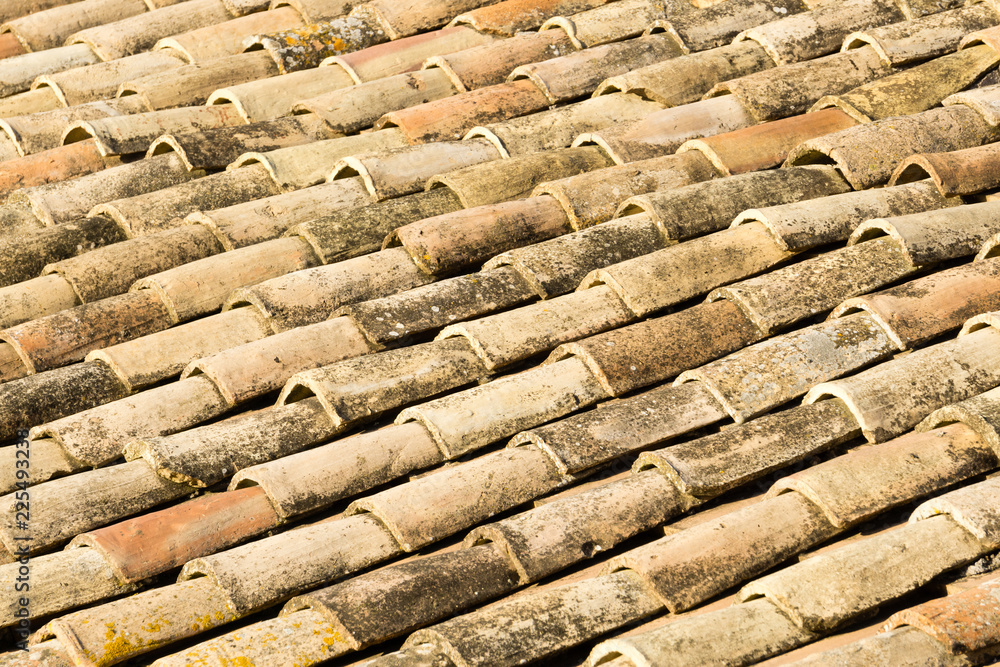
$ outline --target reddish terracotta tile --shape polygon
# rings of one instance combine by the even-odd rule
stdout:
[[[261,487],[255,486],[222,493],[207,495],[185,503],[81,535],[76,542],[100,549],[124,582],[137,582],[182,565],[190,560],[222,550],[277,525],[279,519]]]
[[[4,197],[20,188],[30,187],[68,180],[99,171],[119,163],[117,158],[109,158],[102,156],[95,141],[91,140],[63,146],[13,160],[0,163],[0,197]]]
[[[471,90],[502,83],[513,69],[526,64],[539,62],[570,53],[576,48],[563,30],[546,30],[538,33],[524,33],[508,39],[498,40],[490,44],[450,54],[436,56],[428,60],[428,64],[444,69],[459,89]]]
[[[987,588],[975,588],[960,594],[931,601],[893,615],[884,627],[890,629],[906,625],[916,627],[944,643],[955,653],[973,652],[1000,644],[1000,599]]]
[[[582,357],[608,391],[616,396],[665,380],[748,345],[760,337],[751,323],[731,301],[718,301],[681,311],[675,314],[648,320],[566,345],[554,354],[558,355],[573,354]]]
[[[826,109],[818,112],[800,115],[687,142],[679,151],[698,150],[704,153],[714,165],[729,176],[778,166],[785,160],[790,150],[803,141],[851,127],[858,123],[839,109]]]
[[[842,315],[861,309],[873,314],[891,327],[894,337],[900,345],[910,347],[958,327],[972,316],[997,309],[1000,292],[1000,259],[994,258],[972,264],[968,264],[932,274],[880,292],[846,301],[836,309],[835,314]]]
[[[396,235],[419,267],[432,274],[444,272],[486,260],[499,252],[541,241],[569,231],[568,221],[562,207],[551,197],[537,197],[528,199],[483,206],[442,215],[396,229]]]
[[[21,43],[17,39],[13,33],[5,33],[0,36],[0,59],[20,55],[26,53],[26,51]]]
[[[983,146],[944,153],[925,153],[908,157],[895,170],[890,181],[890,185],[921,180],[928,177],[932,178],[944,196],[969,195],[1000,187],[1000,144],[988,144]]]
[[[413,144],[435,141],[461,139],[467,131],[478,125],[482,125],[539,111],[549,106],[548,98],[531,81],[524,80],[497,85],[430,102],[411,108],[386,114],[376,124],[376,129],[387,127],[399,127]]]

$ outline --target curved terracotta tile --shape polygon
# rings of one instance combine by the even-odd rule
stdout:
[[[265,491],[282,518],[287,519],[329,506],[336,501],[378,486],[410,471],[425,469],[442,461],[441,450],[421,424],[392,424],[376,431],[360,433],[308,450],[245,469],[234,475],[229,488],[237,488],[249,484],[259,485]]]
[[[111,199],[135,196],[174,186],[202,176],[203,172],[189,172],[177,155],[165,155],[125,163],[73,179],[22,189],[13,193],[8,200],[10,204],[24,204],[30,206],[35,216],[46,225],[58,225],[78,220],[92,211],[93,207]]]
[[[528,427],[564,417],[576,410],[585,409],[608,397],[583,363],[575,358],[558,363],[534,368],[527,372],[514,374],[406,409],[396,419],[396,425],[421,425],[432,438],[447,460],[458,460],[489,445],[505,439]],[[470,413],[478,415],[473,424],[467,417]]]
[[[116,243],[70,258],[48,264],[42,274],[57,274],[71,283],[83,302],[92,302],[127,292],[134,282],[149,275],[170,269],[176,266],[193,262],[222,251],[221,246],[210,231],[200,226],[185,226],[160,233]]]
[[[294,621],[299,615],[296,611],[304,608],[325,611],[324,617],[336,619],[335,627],[344,628],[358,647],[370,645],[427,623],[431,619],[447,618],[450,614],[500,596],[513,588],[518,577],[497,545],[484,545],[451,553],[444,553],[430,558],[411,561],[354,578],[347,582],[300,597],[287,604],[283,612],[285,620]],[[375,601],[390,613],[374,616],[368,613],[369,606]],[[422,584],[434,580],[441,584],[429,592]]]
[[[549,100],[533,82],[525,80],[500,84],[472,91],[387,114],[376,122],[376,129],[399,127],[410,143],[460,139],[474,126],[536,112],[549,106]]]
[[[575,145],[593,143],[601,146],[619,165],[666,156],[671,157],[681,145],[690,140],[746,128],[756,124],[754,118],[744,107],[735,96],[726,95],[666,109],[653,113],[634,123],[614,126],[592,133],[582,134],[574,141]],[[692,156],[687,154],[686,159],[692,160]]]
[[[574,14],[606,4],[609,0],[506,0],[461,14],[453,19],[452,24],[467,24],[480,31],[511,37],[517,33],[537,29],[548,19],[555,16],[564,16]]]
[[[215,234],[226,250],[232,250],[272,240],[296,227],[311,223],[310,228],[323,226],[323,219],[358,209],[370,203],[370,195],[360,178],[344,178],[327,183],[209,211],[200,211],[187,216],[189,222],[206,226]],[[305,231],[295,231],[308,240],[324,263],[334,261],[322,253],[323,245],[315,242]],[[367,251],[377,250],[385,233],[374,231],[375,238],[369,245]]]
[[[86,43],[103,61],[110,61],[146,51],[152,47],[158,39],[190,30],[227,21],[232,17],[221,0],[186,0],[182,3],[163,7],[129,18],[75,32],[66,40],[67,44]]]
[[[41,51],[61,46],[73,33],[90,27],[102,25],[145,13],[149,10],[144,0],[83,0],[27,15],[9,21],[4,24],[4,29],[16,35],[29,51]]]
[[[706,98],[729,94],[735,96],[748,112],[759,122],[771,121],[807,111],[825,95],[835,95],[848,92],[865,84],[892,74],[892,68],[883,64],[873,49],[866,47],[820,58],[764,70],[719,84],[706,94]]]
[[[556,179],[569,178],[578,174],[591,173],[610,166],[611,161],[598,147],[584,146],[518,155],[502,160],[495,159],[441,173],[428,181],[428,187],[443,186],[455,193],[467,209],[527,197],[541,183]],[[487,146],[491,154],[497,149],[482,139],[473,139],[460,143],[465,144],[472,142]]]
[[[863,309],[884,323],[893,339],[902,347],[912,347],[958,327],[974,315],[993,311],[999,308],[997,296],[1000,285],[1000,260],[991,259],[982,262],[950,268],[871,295],[848,300],[835,309],[833,316],[837,317]]]
[[[845,49],[858,48],[867,43],[875,49],[887,65],[900,66],[931,57],[937,57],[957,50],[961,44],[968,44],[970,39],[988,37],[978,32],[996,25],[998,17],[996,10],[986,3],[962,7],[941,6],[933,7],[929,15],[914,21],[908,21],[876,27],[848,35],[844,41]]]
[[[17,152],[23,156],[55,148],[62,145],[62,135],[67,125],[72,122],[98,119],[125,114],[139,113],[147,110],[141,99],[134,97],[95,102],[23,116],[0,119],[0,127],[17,147]]]
[[[194,126],[180,127],[177,132],[160,136],[148,146],[147,156],[150,157],[173,151],[179,155],[188,171],[224,169],[244,154],[250,152],[267,152],[289,147],[302,145],[329,138],[331,134],[319,119],[307,116],[279,118],[275,120],[243,125],[243,119],[233,121],[227,117],[227,122],[220,127],[205,127],[198,129]]]
[[[319,263],[307,243],[300,238],[277,238],[271,241],[204,257],[186,264],[181,264],[138,280],[132,287],[136,290],[147,290],[158,295],[170,311],[173,320],[183,322],[207,315],[219,309],[233,290],[253,285],[315,266]]]
[[[81,535],[74,540],[74,545],[86,545],[101,551],[123,582],[138,582],[183,564],[190,560],[227,548],[276,526],[279,520],[262,489],[251,487],[223,493],[206,495],[192,501]]]
[[[596,269],[614,264],[658,250],[668,245],[655,223],[646,216],[638,215],[611,221],[539,243],[507,251],[496,256],[484,265],[483,273],[508,265],[516,270],[520,278],[543,298],[550,298],[573,291],[587,274]]]
[[[544,31],[537,33],[520,34],[488,44],[445,55],[438,54],[428,59],[425,66],[443,69],[457,89],[462,91],[475,89],[502,83],[514,68],[533,62],[539,62],[567,54],[575,48],[562,31]]]
[[[0,59],[8,58],[26,53],[28,52],[13,33],[3,33],[0,37]]]
[[[166,383],[158,387],[85,409],[81,412],[65,416],[32,429],[29,435],[30,446],[39,448],[56,447],[72,463],[72,472],[113,464],[122,454],[123,444],[138,438],[165,435],[183,430],[220,416],[230,407],[221,398],[209,379],[193,377],[190,381]],[[60,470],[54,466],[51,471],[35,470],[38,483],[57,477]]]
[[[831,167],[822,166],[766,170],[704,181],[679,188],[664,190],[629,198],[619,206],[616,217],[645,214],[657,225],[665,239],[676,241],[722,230],[733,225],[754,210],[772,210],[783,205],[800,203],[804,211],[811,211],[813,205],[804,202],[832,201],[826,197],[850,192],[850,185]],[[816,226],[810,227],[801,244],[789,242],[790,235],[764,219],[758,218],[772,229],[776,239],[787,247],[808,247],[814,245]],[[846,228],[837,238],[841,238],[851,230]]]
[[[404,73],[360,84],[315,97],[297,101],[292,109],[299,112],[311,112],[324,120],[333,131],[348,134],[370,128],[380,118],[388,113],[456,95],[459,91],[441,69],[434,68],[408,73]]]
[[[723,355],[739,350],[759,338],[759,334],[735,304],[724,300],[699,306],[604,333],[561,346],[550,359],[572,355],[584,360],[611,395],[618,396],[671,378],[686,370],[699,366]],[[658,354],[650,354],[650,350],[657,350]]]
[[[158,41],[155,48],[178,54],[190,64],[208,64],[216,59],[240,54],[244,49],[244,40],[252,38],[260,33],[301,28],[304,23],[301,14],[291,7],[282,7],[268,11],[257,12],[227,21],[166,37]],[[270,52],[263,53],[277,74],[281,69]]]
[[[316,397],[241,415],[233,419],[200,426],[181,433],[164,436],[139,438],[125,446],[125,458],[134,464],[156,470],[155,475],[165,483],[168,478],[186,486],[203,488],[224,480],[240,469],[290,455],[331,438],[341,429],[334,425],[326,410]]]
[[[858,227],[873,219],[886,218],[892,219],[917,213],[926,213],[961,205],[956,199],[942,197],[929,182],[859,191],[832,192],[827,196],[756,208],[748,208],[736,217],[732,226],[753,222],[761,223],[770,230],[779,246],[791,250],[802,250],[827,244],[849,240]],[[881,226],[864,235],[865,240],[885,234]],[[905,241],[897,236],[894,240],[900,244],[898,249],[905,252]]]
[[[16,348],[26,366],[33,372],[37,373],[82,360],[90,351],[142,336],[167,328],[172,322],[166,309],[158,295],[147,291],[129,293],[89,304],[6,329],[0,335],[0,339]]]
[[[844,0],[843,2],[827,3],[813,10],[778,20],[747,30],[739,36],[736,40],[752,40],[761,44],[778,65],[801,62],[836,52],[847,35],[853,31],[900,22],[906,18],[897,3],[865,0]]]
[[[902,159],[918,153],[953,151],[982,145],[997,140],[997,130],[972,109],[958,103],[957,105],[933,109],[910,116],[888,119],[854,127],[803,142],[790,153],[787,164],[798,165],[821,163],[835,164],[852,186],[859,190],[880,185],[888,180]]]
[[[35,113],[55,110],[63,107],[64,103],[54,89],[48,86],[41,86],[31,90],[0,99],[0,117],[21,116]]]
[[[354,80],[343,69],[335,67],[315,67],[286,73],[280,76],[261,79],[218,89],[209,96],[207,104],[211,105],[230,104],[235,106],[248,124],[275,119],[290,115],[294,106],[298,100],[354,86]]]
[[[444,26],[455,16],[467,11],[472,10],[487,4],[491,4],[491,0],[370,0],[353,8],[351,15],[365,18],[377,22],[390,38],[395,40]]]
[[[678,153],[693,150],[701,151],[723,174],[732,175],[772,168],[783,163],[791,150],[804,141],[852,127],[858,123],[840,109],[827,109],[813,113],[799,115],[700,139],[694,139],[687,142],[678,149]]]
[[[898,436],[913,427],[932,411],[991,389],[1000,382],[1000,357],[996,352],[1000,334],[993,327],[976,331],[928,348],[923,348],[845,379],[819,384],[811,389],[804,400],[809,403],[830,398],[839,398],[850,407],[869,442],[883,442]],[[885,410],[885,405],[893,405],[893,411]]]
[[[68,124],[63,134],[63,144],[71,144],[92,138],[103,155],[108,156],[126,155],[145,152],[155,139],[166,133],[185,130],[198,131],[243,124],[243,120],[231,105],[189,107],[126,115],[119,115],[89,120],[79,120]]]
[[[823,97],[814,105],[813,109],[835,106],[862,122],[917,113],[939,105],[946,98],[971,85],[1000,62],[1000,54],[988,46],[978,45],[919,64],[905,70],[868,83],[843,94]]]
[[[48,88],[55,93],[63,105],[70,106],[114,97],[121,84],[135,78],[156,72],[160,72],[181,67],[185,63],[179,58],[162,51],[145,52],[108,62],[99,63],[82,68],[41,76],[34,82],[35,90]]]
[[[450,190],[439,188],[417,194],[367,205],[368,201],[351,206],[340,212],[316,218],[289,231],[287,235],[295,235],[305,239],[325,264],[332,264],[379,250],[387,236],[403,225],[457,211],[462,208],[458,199]],[[332,181],[339,184],[345,181]]]
[[[229,405],[236,405],[282,388],[292,375],[371,352],[373,348],[354,324],[345,318],[332,319],[277,334],[205,356],[191,362],[183,372],[182,378],[209,378],[214,387]]]
[[[1000,187],[1000,144],[987,144],[983,146],[943,153],[923,153],[911,156],[902,161],[893,173],[889,185],[914,182],[929,177],[934,181],[942,195],[948,196],[961,195],[969,195]]]
[[[167,71],[145,75],[121,84],[118,93],[118,100],[140,100],[148,107],[142,110],[157,110],[205,103],[214,91],[222,87],[277,76],[279,71],[268,53],[255,51],[216,58],[200,64],[186,65]]]
[[[701,367],[681,374],[676,382],[698,381],[709,388],[737,424],[742,424],[800,396],[815,384],[843,376],[864,367],[887,359],[899,349],[874,319],[865,314],[842,320],[832,320],[794,331],[779,337],[765,340]],[[747,379],[760,377],[762,381],[751,384]],[[849,346],[838,344],[850,340]]]
[[[450,325],[441,331],[437,340],[446,340],[451,337],[464,337],[491,371],[548,351],[563,343],[624,325],[632,319],[631,315],[616,296],[608,290],[595,289],[576,292],[546,301],[540,301],[515,309],[463,323]]]
[[[733,228],[688,241],[593,272],[582,281],[580,288],[600,288],[613,290],[636,316],[647,316],[661,309],[709,292],[720,285],[736,281],[767,270],[789,259],[794,254],[781,248],[765,228],[758,223]]]
[[[84,363],[72,365],[49,372],[32,375],[0,384],[0,405],[4,406],[0,420],[0,439],[7,440],[14,438],[18,429],[24,429],[127,396],[127,390],[111,369],[100,363]],[[5,360],[0,349],[0,363]]]
[[[685,611],[734,585],[781,563],[802,550],[832,536],[838,532],[827,524],[821,512],[802,496],[792,493],[756,503],[745,508],[667,536],[614,558],[604,568],[605,573],[625,569],[640,575],[668,609],[675,613]]]
[[[655,30],[664,30],[675,35],[689,51],[701,51],[726,45],[742,31],[802,13],[809,9],[808,4],[802,0],[782,0],[778,3],[767,0],[741,0],[737,2],[719,2],[699,10],[668,11],[666,17],[656,22]]]
[[[69,180],[100,171],[121,164],[117,157],[103,155],[95,141],[86,141],[63,146],[6,162],[0,162],[0,195],[8,195],[19,189]]]
[[[323,405],[329,420],[338,431],[385,412],[472,382],[483,376],[485,369],[466,341],[448,339],[395,349],[348,359],[294,376],[287,382],[278,400],[279,407],[300,405],[292,400],[312,393]]]
[[[662,109],[660,104],[643,100],[634,95],[616,94],[602,96],[504,121],[474,128],[465,138],[485,137],[507,156],[523,155],[567,147],[572,145],[577,136],[583,133],[597,132],[613,125],[634,123]]]
[[[800,493],[821,510],[830,524],[841,529],[858,524],[892,507],[936,492],[992,470],[997,462],[991,447],[972,429],[963,424],[953,424],[931,431],[906,434],[877,448],[862,448],[848,453],[834,463],[828,462],[792,474],[779,480],[767,494],[771,498],[792,490]]]
[[[382,25],[370,17],[359,17],[353,14],[330,21],[286,30],[255,35],[244,40],[244,50],[259,45],[271,54],[282,74],[318,67],[325,58],[360,50],[389,40]]]
[[[632,196],[655,191],[668,191],[713,179],[719,175],[709,161],[700,153],[685,153],[649,159],[597,169],[539,185],[532,193],[536,198],[545,195],[552,197],[562,206],[573,228],[581,230],[612,218],[622,201]]]
[[[469,167],[497,160],[501,155],[494,146],[481,138],[467,141],[444,141],[360,154],[345,158],[334,171],[332,178],[336,179],[340,170],[348,173],[355,172],[361,176],[377,202],[422,192],[433,179],[440,174],[448,174]]]
[[[556,16],[546,21],[540,28],[541,32],[552,30],[564,32],[577,48],[584,49],[638,37],[657,19],[663,18],[666,13],[683,12],[692,8],[686,0],[668,0],[664,2],[656,0],[618,0],[571,15]]]
[[[9,0],[0,11],[0,23],[5,23],[18,18],[57,7],[70,4],[78,0]]]
[[[266,170],[260,165],[252,165],[248,167],[220,172],[161,189],[103,203],[91,210],[91,214],[102,214],[116,220],[130,237],[140,236],[180,225],[185,217],[195,211],[224,207],[277,194],[279,190]]]
[[[635,69],[620,75],[608,78],[597,87],[594,95],[602,95],[617,91],[641,95],[646,98],[671,107],[695,102],[717,84],[775,66],[770,57],[755,41],[741,41],[730,45],[687,55]]]
[[[1000,604],[995,587],[987,585],[923,604],[895,614],[886,622],[885,629],[892,629],[907,626],[921,630],[945,645],[954,653],[971,653],[993,647],[1000,643]]]
[[[946,516],[975,538],[980,548],[989,551],[997,550],[1000,543],[1000,480],[994,476],[984,481],[959,488],[925,502],[914,511],[910,519],[911,524],[918,524],[925,521],[932,521],[935,517]]]
[[[403,248],[392,248],[327,265],[298,271],[251,286],[234,290],[227,300],[226,310],[247,305],[252,306],[266,316],[275,333],[325,320],[333,312],[345,305],[398,292],[434,281],[434,277],[428,275],[417,267]]]
[[[77,306],[81,303],[79,297],[69,282],[60,275],[45,275],[1,289],[0,290],[0,328],[7,328],[24,322],[43,317]]]
[[[99,63],[100,59],[89,46],[82,44],[74,44],[12,57],[4,63],[5,67],[0,73],[0,92],[5,96],[28,91],[36,78],[43,75],[51,74]],[[5,37],[13,33],[3,33]]]
[[[39,276],[46,264],[69,258],[96,248],[125,240],[125,235],[115,222],[102,216],[96,216],[30,231],[14,236],[0,239],[0,253],[6,260],[0,267],[0,285],[12,285]]]
[[[566,216],[560,205],[548,196],[482,206],[443,215],[407,225],[393,232],[417,265],[430,274],[446,272],[486,260],[501,249],[527,245],[568,231]]]
[[[282,0],[278,2],[272,1],[272,5],[288,6],[293,8],[303,16],[307,23],[316,23],[340,17],[348,14],[352,8],[360,4],[362,0]]]
[[[464,27],[450,27],[371,46],[351,53],[347,53],[327,59],[323,64],[329,66],[338,65],[344,68],[357,83],[369,82],[385,77],[420,69],[423,62],[432,57],[450,53],[467,51],[481,45],[488,45],[496,42],[494,38]]]
[[[684,53],[673,37],[658,34],[581,50],[560,57],[517,67],[507,79],[514,81],[528,79],[534,82],[553,105],[591,94],[604,79],[621,74],[635,68],[680,56]]]
[[[386,526],[405,551],[415,551],[499,512],[518,505],[558,487],[563,478],[544,452],[533,447],[503,449],[472,460],[466,464],[443,469],[438,472],[369,496],[351,504],[347,512],[351,514],[364,513],[377,519]]]

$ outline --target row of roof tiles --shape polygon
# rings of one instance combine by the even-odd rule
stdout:
[[[831,510],[854,496],[814,490],[827,470],[748,511],[764,554],[745,562],[746,543],[714,544],[715,529],[680,533],[720,570],[720,580],[678,575],[679,594],[662,592],[666,549],[655,542],[609,565],[607,574],[456,618],[415,635],[387,662],[476,664],[538,659],[653,614],[696,604],[881,511],[992,469],[991,431],[970,417],[933,442],[902,435],[931,410],[992,388],[991,318],[973,318],[962,335],[833,384],[824,382],[934,340],[993,304],[994,205],[956,199],[995,188],[994,140],[993,90],[980,88],[942,101],[994,68],[991,6],[975,5],[848,39],[862,48],[821,59],[851,30],[944,8],[851,3],[768,24],[730,47],[717,45],[747,24],[693,47],[715,18],[763,16],[755,2],[720,2],[717,12],[649,5],[654,34],[632,41],[625,1],[553,23],[577,48],[609,45],[526,67],[507,84],[470,78],[442,59],[453,97],[408,111],[383,109],[332,132],[353,132],[375,122],[378,132],[339,138],[276,118],[295,109],[295,90],[256,127],[227,131],[230,109],[208,107],[201,132],[189,133],[195,110],[130,114],[80,126],[104,158],[151,149],[147,159],[115,168],[108,163],[12,195],[14,227],[48,227],[8,238],[29,268],[12,264],[6,296],[19,323],[6,329],[6,432],[32,424],[37,479],[32,547],[41,553],[78,534],[68,550],[33,559],[43,582],[36,613],[44,616],[131,592],[151,577],[186,563],[179,583],[62,616],[36,636],[41,659],[110,665],[238,619],[311,587],[422,548],[581,478],[617,459],[728,418],[743,426],[641,456],[632,475],[472,531],[465,549],[382,569],[288,604],[282,616],[229,634],[159,662],[326,660],[416,629],[552,575],[740,485],[863,434],[874,442],[900,437],[878,462],[886,478],[860,484],[873,500]],[[404,27],[370,4],[307,33],[322,40],[362,21],[377,42],[442,25],[462,7],[440,2]],[[515,434],[512,446],[358,500],[341,516],[233,548],[237,543],[410,473],[469,455]],[[957,539],[976,557],[997,547],[962,508],[990,506],[978,486],[946,509],[975,540],[938,521],[926,530],[933,539]],[[371,418],[490,377],[560,345],[546,364],[406,409],[393,426],[316,446]],[[865,611],[858,602],[817,631],[779,601],[776,610],[801,628],[756,623],[763,645],[788,649]],[[594,662],[679,659],[662,634],[597,647]],[[548,19],[541,5],[496,4],[456,20],[482,28],[507,12],[517,29]],[[258,40],[285,71],[318,62],[311,52],[297,60],[301,32]],[[129,188],[140,168],[162,180],[128,199],[87,205],[95,191],[117,181]],[[277,407],[198,427],[284,384]],[[82,238],[109,251],[87,252],[28,282],[39,266]],[[909,283],[837,308],[838,319],[781,334],[846,299],[910,279]],[[123,522],[114,522],[226,480],[232,489]],[[663,112],[661,93],[675,63],[688,99]],[[834,480],[873,467],[861,452],[829,462]],[[921,446],[927,470],[888,500],[906,463]],[[655,102],[620,94],[545,111],[597,88],[643,92]],[[582,409],[680,375],[679,382],[572,417]],[[751,641],[723,648],[727,661],[765,656]],[[702,305],[645,320],[732,281]],[[696,662],[698,624],[675,627]],[[511,615],[547,619],[548,629],[508,627]],[[803,407],[765,415],[816,385]],[[386,99],[384,86],[358,95],[358,107]],[[804,517],[783,547],[775,540],[800,513]],[[690,105],[716,83],[735,76],[716,96]],[[292,73],[257,91],[293,88]],[[451,277],[509,248],[477,273]],[[719,58],[742,58],[742,70],[718,68]],[[459,320],[430,343],[411,342]],[[819,245],[825,252],[797,263],[797,255]],[[820,40],[789,40],[803,26]],[[947,268],[979,251],[979,263]],[[344,103],[345,93],[326,93],[327,104]],[[234,160],[240,168],[201,178]],[[182,371],[184,379],[141,391]],[[239,100],[240,120],[255,120]],[[810,9],[791,2],[783,14]]]

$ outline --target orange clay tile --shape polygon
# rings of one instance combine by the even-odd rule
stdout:
[[[904,160],[895,170],[890,181],[890,185],[921,180],[930,176],[944,196],[968,195],[1000,187],[1000,144],[987,144],[982,146],[945,153],[925,153],[912,156]]]
[[[973,652],[1000,644],[1000,602],[995,591],[991,593],[989,588],[974,588],[957,595],[931,601],[893,615],[886,624],[887,629],[906,625],[918,628],[945,644],[955,653]]]
[[[524,115],[545,109],[549,106],[549,101],[532,81],[522,80],[497,85],[430,102],[414,107],[390,113],[378,121],[376,128],[396,126],[400,128],[411,143],[461,139],[467,131],[476,126]]]
[[[24,48],[13,33],[5,33],[0,36],[0,59],[20,55],[26,53]]]
[[[194,500],[81,535],[77,542],[100,550],[124,582],[137,582],[181,565],[189,560],[219,551],[276,526],[280,521],[261,487],[254,486],[223,493],[206,495]]]
[[[724,174],[733,175],[779,166],[785,159],[789,151],[803,141],[819,136],[846,129],[858,123],[839,109],[825,109],[818,112],[795,116],[688,142],[681,150],[701,150]]]
[[[4,197],[18,189],[68,180],[96,172],[118,164],[120,160],[102,156],[94,141],[84,141],[52,149],[6,162],[0,163],[0,197]]]
[[[419,266],[429,273],[435,274],[486,261],[498,250],[523,246],[557,236],[568,231],[568,222],[562,207],[551,197],[535,197],[527,199],[482,206],[442,215],[407,225],[396,230],[398,238]]]

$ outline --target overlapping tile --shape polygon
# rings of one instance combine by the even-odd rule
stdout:
[[[974,87],[996,65],[990,4],[906,3],[721,3],[424,3],[405,16],[396,6],[312,1],[284,6],[229,1],[206,27],[160,41],[154,59],[140,53],[51,76],[38,89],[7,98],[9,157],[66,159],[71,148],[117,159],[14,191],[3,211],[8,256],[24,258],[5,277],[4,429],[35,425],[37,555],[78,536],[71,548],[32,558],[44,572],[101,571],[68,597],[42,587],[39,614],[60,616],[36,636],[39,655],[112,664],[231,623],[242,628],[158,662],[238,658],[270,665],[284,653],[312,664],[418,630],[390,660],[512,663],[543,659],[644,618],[693,606],[893,507],[988,472],[997,460],[980,416],[922,434],[905,435],[927,412],[990,389],[996,383],[993,319],[977,318],[957,340],[948,332],[979,313],[995,310],[995,207],[978,201],[999,185],[988,160],[996,126],[994,90]],[[812,612],[807,595],[793,606],[748,601],[727,615],[664,625],[691,638],[723,626],[743,641],[714,644],[729,661],[792,648],[858,615],[864,605]],[[722,494],[819,455],[833,459],[780,481],[771,496],[726,518],[723,539],[712,521],[653,541],[614,560],[605,574],[479,606],[618,546]],[[971,554],[993,549],[982,499],[968,488],[945,508],[974,539],[933,518],[899,536],[923,550],[948,540]],[[328,46],[297,53],[288,38],[256,28],[272,20],[317,37],[361,22],[381,45],[348,45],[321,68]],[[632,473],[518,513],[526,504],[646,449]],[[602,645],[595,655],[655,662],[672,635],[657,633]],[[189,119],[208,100],[237,102],[239,123],[191,130]],[[465,548],[352,576],[469,530]],[[907,563],[880,583],[887,600],[922,580]],[[237,54],[230,45],[251,27],[268,49]],[[768,83],[792,76],[817,83],[779,96]],[[858,550],[830,586],[844,588],[868,550]],[[821,73],[864,61],[868,69],[849,81]],[[318,587],[260,623],[255,611]],[[884,445],[834,457],[862,433]],[[98,140],[60,145],[73,122]],[[229,479],[231,491],[177,501]],[[546,622],[509,629],[506,619],[527,615]],[[149,580],[184,564],[178,584]],[[688,576],[712,560],[720,577]],[[335,502],[355,500],[345,516],[329,515]],[[270,392],[276,406],[242,412]],[[109,622],[120,651],[108,652],[104,630]],[[795,45],[788,32],[803,29],[814,41]],[[697,121],[708,108],[721,113],[722,123]],[[347,432],[374,419],[380,428],[352,435]],[[131,334],[108,316],[137,320]],[[777,409],[812,390],[805,406]],[[930,574],[955,563],[919,563]],[[310,512],[320,521],[288,531]],[[283,637],[273,652],[258,639]],[[71,79],[94,75],[89,91]]]

